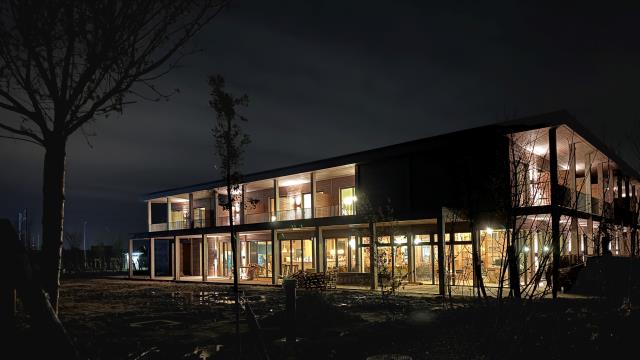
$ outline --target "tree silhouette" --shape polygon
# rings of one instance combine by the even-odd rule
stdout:
[[[88,122],[123,111],[123,107],[138,98],[156,101],[168,97],[153,86],[153,81],[175,68],[179,59],[193,51],[185,52],[185,44],[224,8],[228,1],[219,0],[90,1],[61,1],[9,0],[0,4],[0,108],[14,115],[3,117],[0,122],[1,137],[27,141],[41,146],[45,149],[43,179],[43,261],[41,265],[43,285],[50,298],[53,308],[57,311],[58,290],[64,214],[66,144],[69,137],[79,130],[85,134],[83,127]]]
[[[218,168],[226,184],[226,200],[222,207],[228,210],[231,245],[233,257],[232,265],[233,269],[233,289],[235,297],[236,327],[236,340],[238,347],[238,357],[240,350],[239,317],[240,310],[239,303],[237,250],[237,234],[234,226],[233,211],[233,204],[242,202],[242,198],[239,194],[241,175],[239,171],[245,146],[250,143],[249,135],[243,133],[238,121],[247,121],[248,120],[237,112],[237,107],[245,107],[249,104],[247,94],[237,97],[225,91],[225,81],[222,76],[216,75],[209,78],[211,100],[210,105],[216,113],[217,120],[213,131],[216,153],[219,159],[220,163]],[[242,204],[243,209],[247,204]]]

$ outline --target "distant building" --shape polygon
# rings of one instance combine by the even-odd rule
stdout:
[[[521,287],[533,284],[544,289],[550,280],[548,270],[555,259],[562,267],[582,262],[586,257],[611,253],[615,256],[628,256],[637,249],[638,201],[638,173],[564,111],[452,133],[313,162],[246,175],[231,207],[226,206],[226,190],[222,180],[152,193],[144,197],[148,207],[147,231],[135,234],[129,246],[130,275],[162,279],[210,281],[230,281],[232,258],[228,222],[230,209],[238,228],[240,282],[279,284],[282,278],[300,270],[338,272],[338,283],[376,287],[392,278],[408,284],[438,285],[433,288],[444,293],[444,284],[470,287],[482,282],[488,289],[516,274],[505,266],[507,243],[512,238]]]

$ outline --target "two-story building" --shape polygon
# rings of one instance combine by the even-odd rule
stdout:
[[[279,284],[282,278],[298,271],[336,271],[339,283],[375,287],[393,277],[409,285],[431,285],[443,294],[447,284],[470,287],[482,283],[488,290],[505,283],[512,272],[507,265],[507,250],[512,243],[522,291],[534,291],[549,285],[551,264],[572,264],[610,251],[615,256],[627,256],[637,252],[638,194],[638,173],[575,121],[568,113],[561,111],[432,137],[328,159],[246,175],[229,205],[223,180],[150,193],[144,197],[148,211],[147,230],[134,235],[129,244],[129,276],[155,279],[229,282],[232,276],[232,255],[229,230],[229,210],[236,225],[240,283]]]

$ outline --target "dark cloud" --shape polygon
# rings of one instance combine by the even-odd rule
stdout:
[[[91,149],[82,135],[75,134],[69,145],[66,219],[69,230],[78,231],[85,219],[95,242],[112,234],[144,230],[146,210],[138,195],[143,193],[210,180],[216,176],[210,131],[214,115],[208,107],[207,75],[217,73],[224,74],[232,91],[250,95],[247,130],[253,141],[246,155],[245,170],[250,172],[357,151],[502,120],[508,116],[540,113],[565,108],[575,114],[580,121],[623,151],[629,127],[637,121],[636,99],[640,56],[636,27],[639,13],[636,8],[588,7],[583,2],[539,7],[510,2],[489,7],[483,2],[449,2],[445,5],[385,2],[293,2],[237,1],[193,42],[204,51],[185,60],[180,67],[158,83],[165,90],[181,89],[169,102],[133,104],[123,114],[89,125]],[[7,170],[0,178],[3,195],[0,216],[14,218],[19,208],[29,207],[39,223],[42,151],[28,144],[0,141],[0,159]]]

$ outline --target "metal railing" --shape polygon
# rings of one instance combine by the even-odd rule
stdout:
[[[312,213],[311,208],[295,208],[297,209],[284,210],[276,213],[277,221],[287,221],[291,220],[310,219],[312,218]]]
[[[209,222],[208,219],[194,219],[193,222],[193,227],[196,228],[204,228],[209,226]]]
[[[168,230],[167,229],[167,223],[158,223],[154,224],[150,224],[149,227],[149,232],[164,231]]]
[[[339,205],[331,205],[333,206],[321,207],[316,207],[315,217],[318,218],[328,217],[343,216],[355,215],[355,211],[350,211],[346,208],[344,208]]]
[[[189,227],[189,222],[185,220],[182,220],[180,221],[169,222],[168,225],[168,230],[173,230],[188,229]]]
[[[268,222],[270,221],[270,217],[269,213],[256,213],[252,214],[245,214],[245,223],[249,224],[254,223],[261,223]]]

